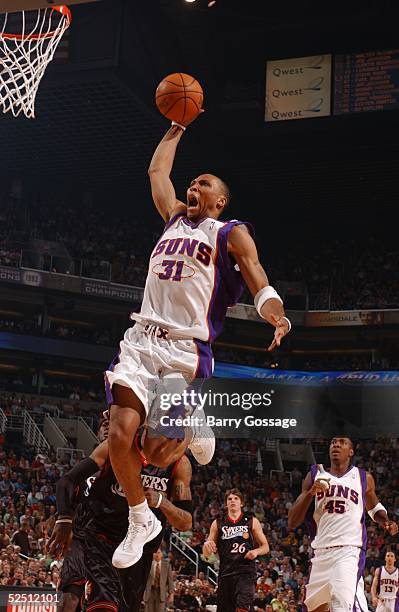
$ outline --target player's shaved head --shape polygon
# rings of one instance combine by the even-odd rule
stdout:
[[[218,177],[216,177],[219,183],[220,188],[221,192],[226,198],[226,203],[225,207],[227,207],[230,201],[230,190],[228,186],[225,181]]]
[[[220,191],[221,195],[225,196],[226,200],[225,208],[229,204],[230,198],[230,191],[229,187],[225,181],[219,177],[215,175],[206,173],[208,174],[204,175],[210,177],[216,181],[218,190]]]

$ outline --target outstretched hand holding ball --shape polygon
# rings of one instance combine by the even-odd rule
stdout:
[[[199,114],[203,112],[202,106],[203,102],[203,91],[201,86],[195,78],[189,75],[182,73],[174,73],[164,78],[159,84],[156,90],[155,99],[158,110],[167,118],[184,128],[192,122]]]

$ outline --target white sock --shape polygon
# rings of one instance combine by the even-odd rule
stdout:
[[[140,523],[147,522],[151,511],[149,507],[146,499],[142,502],[134,506],[129,506],[129,522]]]

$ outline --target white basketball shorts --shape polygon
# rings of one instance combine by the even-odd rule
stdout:
[[[365,597],[362,578],[365,562],[365,553],[361,548],[354,546],[340,546],[315,550],[311,563],[311,569],[308,584],[306,585],[305,606],[311,611],[324,604],[329,603],[331,612],[352,612],[355,608],[359,612],[368,612],[367,601]]]
[[[376,608],[376,612],[396,612],[399,608],[399,603],[397,599],[391,599],[393,598],[389,599],[382,599],[378,601],[378,604]]]
[[[113,385],[117,384],[132,389],[144,406],[147,416],[151,406],[156,398],[162,393],[182,393],[195,378],[209,378],[213,371],[213,359],[210,344],[196,339],[170,339],[168,330],[162,329],[154,325],[137,323],[133,327],[128,328],[120,345],[119,353],[104,374],[107,399],[109,406],[114,403],[112,392]]]

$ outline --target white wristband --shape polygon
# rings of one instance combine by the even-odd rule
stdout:
[[[283,302],[281,298],[272,286],[266,286],[259,291],[255,296],[254,301],[255,306],[258,313],[261,318],[264,318],[261,313],[262,307],[267,300],[273,298],[279,300],[282,304]]]
[[[181,124],[174,121],[172,121],[171,125],[173,126],[171,127],[176,126],[180,128],[184,131],[186,130],[186,127],[182,125]]]
[[[385,511],[387,514],[387,511],[385,507],[379,501],[373,509],[369,510],[368,513],[371,519],[375,522],[376,522],[374,518],[375,514],[379,511]]]
[[[156,503],[155,508],[159,508],[162,502],[162,498],[163,498],[162,494],[158,492],[159,496],[159,498],[157,504]]]
[[[288,332],[286,333],[289,333],[291,331],[292,327],[290,320],[289,321],[288,317],[284,316],[282,318],[286,320],[288,325]]]

